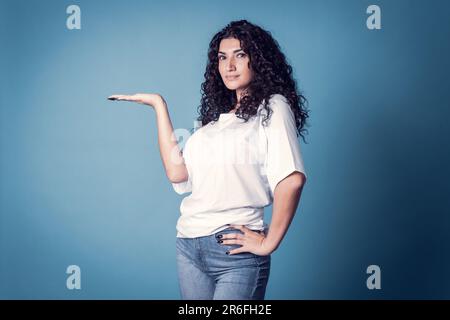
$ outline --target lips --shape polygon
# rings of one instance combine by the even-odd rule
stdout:
[[[226,76],[226,79],[230,81],[235,80],[240,76],[238,75],[236,76]]]

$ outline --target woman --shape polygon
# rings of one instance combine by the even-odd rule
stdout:
[[[210,43],[199,116],[202,126],[188,139],[181,153],[173,136],[173,129],[164,99],[159,94],[113,95],[108,99],[131,101],[152,106],[156,112],[159,146],[166,173],[176,192],[180,194],[191,192],[182,202],[180,207],[181,215],[177,224],[177,265],[182,299],[264,299],[270,269],[271,255],[278,247],[288,229],[297,207],[306,176],[297,136],[304,138],[306,120],[308,116],[304,97],[297,93],[296,84],[292,77],[292,71],[278,45],[269,32],[245,20],[232,22],[214,36]],[[274,203],[270,228],[263,221],[264,207]]]

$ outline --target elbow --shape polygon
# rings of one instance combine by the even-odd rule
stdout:
[[[304,185],[306,182],[306,176],[302,173],[298,171],[292,173],[289,178],[289,182],[290,186],[294,189],[302,189]]]
[[[166,172],[168,178],[171,183],[180,183],[188,180],[189,177],[188,174],[187,170],[182,171],[184,172],[174,172],[170,171]]]

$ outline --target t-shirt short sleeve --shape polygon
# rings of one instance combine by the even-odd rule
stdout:
[[[272,111],[271,115],[267,123],[267,126],[263,126],[267,141],[267,150],[265,162],[265,169],[271,192],[273,196],[276,187],[278,183],[292,173],[296,171],[303,173],[306,179],[306,174],[297,135],[294,112],[291,109],[287,99],[283,95],[274,94],[268,103]]]
[[[182,182],[176,183],[172,183],[173,189],[174,189],[176,193],[180,194],[180,195],[185,193],[192,192],[192,174],[190,171],[188,163],[188,158],[186,150],[186,146],[185,144],[185,149],[181,151],[181,154],[184,160],[184,162],[188,171],[188,180]]]

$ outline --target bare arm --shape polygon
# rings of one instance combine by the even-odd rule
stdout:
[[[264,242],[264,246],[271,252],[275,251],[280,244],[286,233],[295,214],[298,205],[305,180],[304,176],[298,172],[295,172],[279,182],[275,189],[271,223],[269,229],[268,233]]]
[[[174,183],[182,182],[188,180],[188,172],[176,140],[167,105],[163,97],[158,94],[137,94],[133,95],[113,95],[107,98],[110,100],[125,101],[135,102],[151,106],[155,110],[157,123],[158,139],[160,154],[168,179]]]
[[[156,112],[158,135],[158,141],[160,150],[160,154],[166,171],[166,174],[170,181],[176,183],[188,180],[188,173],[182,157],[180,154],[180,150],[176,141],[176,138],[173,132],[173,128],[168,111],[166,102],[162,98],[162,103],[154,106]]]
[[[231,227],[238,229],[244,233],[243,235],[238,233],[230,233],[222,236],[223,244],[231,245],[232,244],[238,244],[242,246],[232,250],[228,254],[237,254],[243,252],[251,252],[258,255],[268,255],[277,249],[285,235],[295,214],[305,182],[306,181],[304,175],[298,172],[294,172],[279,182],[276,187],[274,193],[274,200],[273,205],[272,218],[267,236],[253,231],[242,225],[231,225]]]

